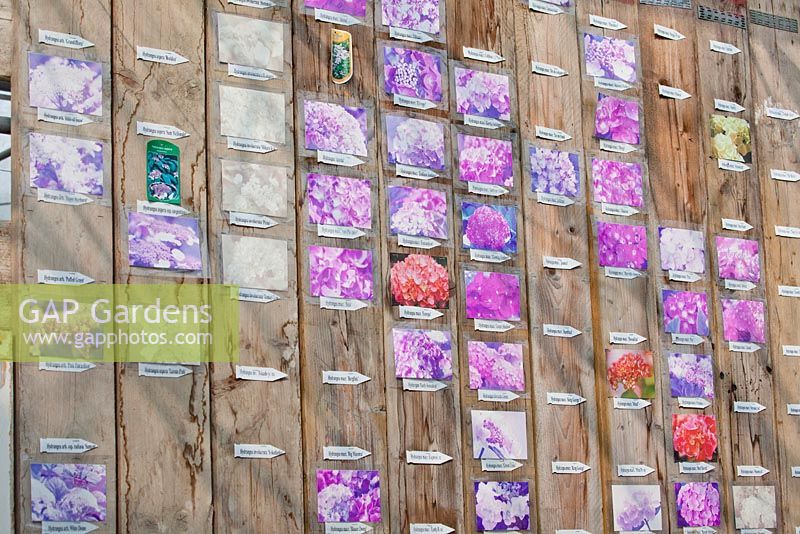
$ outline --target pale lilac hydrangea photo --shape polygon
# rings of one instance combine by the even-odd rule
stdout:
[[[765,306],[763,301],[722,299],[723,329],[725,341],[765,343]]]
[[[701,274],[705,272],[705,245],[703,232],[693,230],[677,228],[659,227],[659,244],[662,269],[680,271]]]
[[[511,254],[517,253],[517,230],[516,207],[501,205],[490,205],[463,201],[461,205],[462,233],[462,244],[465,249],[473,249],[495,251]]]
[[[498,139],[467,135],[458,133],[457,141],[459,168],[459,179],[462,181],[498,185],[506,187],[513,187],[514,180],[513,157],[513,143],[509,140]]]
[[[445,192],[438,190],[400,186],[388,186],[387,191],[389,206],[389,227],[392,235],[401,234],[405,235],[426,237],[436,239],[446,239],[448,235],[447,206],[447,198]]]
[[[104,191],[104,155],[102,142],[35,133],[30,133],[30,182],[32,187],[75,193],[102,196]]]
[[[719,278],[730,279],[758,283],[760,279],[760,264],[759,245],[758,241],[736,238],[717,236],[716,241]]]
[[[202,269],[202,264],[198,220],[194,218],[152,215],[135,212],[128,212],[128,235],[129,265],[134,267],[155,268],[173,270],[197,271]]]
[[[704,336],[709,334],[707,293],[662,289],[663,325],[665,333],[693,334]]]
[[[677,527],[715,527],[720,525],[721,503],[718,482],[679,482],[674,484],[676,498],[677,522]]]
[[[438,55],[414,49],[385,46],[384,51],[384,91],[390,95],[401,95],[436,102],[441,102],[443,96],[442,81],[442,59]]]
[[[367,156],[367,111],[363,108],[356,108],[330,103],[314,101],[304,101],[305,148],[309,150],[320,150],[359,156]]]
[[[43,464],[33,463],[30,467],[31,497],[31,519],[35,522],[105,522],[107,512],[106,493],[106,466],[97,464]]]
[[[335,523],[358,522],[377,523],[381,521],[380,480],[379,471],[363,470],[338,470],[318,469],[316,475],[317,497],[317,518],[319,523]]]
[[[585,67],[589,76],[623,81],[629,83],[635,83],[637,79],[635,48],[634,41],[586,33],[584,37]]]
[[[306,196],[308,208],[308,219],[311,224],[318,224],[367,229],[371,228],[372,220],[371,181],[367,179],[360,179],[314,173],[309,173],[307,177],[307,189]]]
[[[525,391],[525,380],[523,366],[523,348],[521,344],[494,342],[469,341],[467,346],[469,363],[469,377],[470,389],[481,389],[515,391]]]
[[[662,511],[660,489],[659,485],[613,485],[612,492],[614,528],[615,532],[644,531],[657,531],[662,529]]]
[[[279,217],[284,217],[288,216],[289,192],[289,173],[286,167],[227,160],[221,160],[222,190],[223,210]]]
[[[451,336],[450,332],[435,330],[405,329],[393,328],[392,333],[396,377],[429,380],[451,380],[453,376],[452,361]]]
[[[633,163],[593,158],[592,165],[593,198],[595,202],[609,203],[626,206],[643,207],[643,189],[642,168],[639,163]]]
[[[386,120],[388,159],[390,163],[407,165],[435,170],[441,170],[445,168],[445,133],[443,124],[409,117],[401,115],[387,115]]]
[[[712,358],[707,355],[697,354],[669,353],[668,360],[671,393],[672,397],[686,397],[714,399],[714,378]]]
[[[99,63],[29,52],[28,56],[29,66],[29,85],[30,105],[34,107],[97,116],[102,116],[103,94],[102,65]]]
[[[734,525],[736,529],[765,529],[777,527],[776,494],[774,486],[732,486],[734,509]]]
[[[320,9],[350,15],[356,17],[364,17],[366,13],[367,0],[304,0],[305,8]]]
[[[476,507],[476,529],[481,532],[488,531],[495,532],[528,530],[530,526],[530,507],[529,482],[487,481],[489,482],[477,481],[474,484]]]
[[[434,35],[438,35],[440,31],[440,0],[381,0],[383,25],[428,33]]]
[[[638,269],[642,270],[647,269],[647,242],[646,227],[631,225],[611,223],[599,221],[597,225],[599,263],[601,267],[612,267]]]
[[[488,411],[472,410],[471,414],[473,438],[473,459],[527,459],[527,442],[526,413],[511,411]]]
[[[509,77],[505,75],[473,70],[461,67],[454,67],[455,83],[455,92],[457,112],[461,114],[490,118],[508,121],[511,117]]]
[[[373,255],[371,250],[350,249],[313,245],[308,248],[309,258],[310,293],[312,297],[325,297],[368,300],[373,299]]]
[[[505,273],[493,272],[465,271],[466,314],[468,319],[481,319],[507,321],[520,321],[520,281],[518,275]]]
[[[599,94],[595,117],[595,136],[600,139],[636,145],[640,143],[640,129],[639,106],[638,102],[617,97]]]
[[[565,151],[535,147],[530,147],[529,151],[530,161],[531,185],[534,192],[538,192],[575,198],[580,194],[579,154]]]

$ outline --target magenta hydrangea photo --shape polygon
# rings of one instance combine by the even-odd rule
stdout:
[[[450,332],[435,330],[405,329],[394,328],[392,332],[396,378],[403,378],[433,380],[450,380],[453,376],[452,362],[451,337]]]
[[[310,224],[318,224],[369,229],[372,225],[371,181],[367,179],[359,179],[313,173],[309,173],[307,177],[307,188],[306,195],[308,210],[308,219]]]
[[[686,397],[714,399],[714,376],[712,359],[709,355],[695,354],[669,353],[668,362],[671,392],[672,397]]]
[[[513,411],[488,411],[472,410],[471,414],[473,438],[473,459],[527,459],[527,442],[526,413]]]
[[[736,238],[717,236],[716,241],[719,278],[730,279],[758,283],[760,279],[760,264],[759,245],[758,241]]]
[[[495,532],[528,530],[530,526],[530,507],[529,482],[489,481],[475,481],[474,486],[476,509],[476,529],[481,532],[488,531]]]
[[[304,101],[305,148],[309,150],[320,150],[359,156],[367,156],[367,112],[365,108],[350,107],[332,103],[313,101]]]
[[[102,115],[103,95],[102,64],[94,62],[28,52],[28,74],[30,105],[34,107],[97,116]]]
[[[444,125],[440,123],[408,117],[403,115],[387,115],[386,120],[388,159],[390,163],[407,165],[435,170],[441,170],[445,168],[445,137]]]
[[[128,233],[129,265],[134,267],[155,268],[173,270],[197,271],[202,269],[202,264],[198,220],[194,218],[152,215],[135,212],[128,212]]]
[[[337,470],[319,469],[316,473],[317,497],[317,518],[319,523],[334,523],[357,522],[377,523],[381,521],[380,480],[379,472],[370,470]]]
[[[35,133],[29,133],[30,153],[30,182],[32,187],[75,193],[102,196],[104,191],[104,157],[102,142]]]
[[[466,310],[467,318],[508,321],[520,321],[520,282],[519,275],[495,272],[465,271],[466,297]]]
[[[715,527],[720,525],[721,506],[718,482],[679,482],[674,484],[676,498],[677,522],[677,527]]]
[[[457,141],[459,168],[459,179],[462,181],[498,185],[506,187],[513,187],[514,180],[513,159],[513,145],[510,140],[496,139],[462,134],[458,134]]]
[[[580,194],[579,154],[551,149],[535,147],[530,147],[529,152],[531,183],[532,191],[564,196],[575,198]]]
[[[709,334],[707,293],[662,289],[663,325],[665,333],[695,334],[705,337]]]
[[[31,518],[33,522],[106,522],[107,509],[106,466],[97,464],[44,464],[34,463],[30,465],[31,501]]]
[[[516,207],[503,205],[490,205],[464,201],[461,205],[462,233],[462,244],[465,249],[473,249],[503,252],[507,254],[514,254],[517,250],[517,230]]]
[[[705,272],[705,248],[704,233],[700,231],[676,228],[659,227],[659,244],[662,269],[680,271],[701,274]]]
[[[598,202],[637,207],[643,207],[643,189],[642,168],[639,163],[632,163],[592,158],[593,201]]]
[[[442,80],[442,61],[441,56],[419,50],[407,48],[384,46],[384,91],[390,95],[401,95],[439,103],[443,98]],[[383,5],[385,10],[386,1]]]
[[[309,265],[310,293],[312,297],[325,297],[368,300],[373,299],[373,255],[371,250],[350,249],[312,245],[308,247],[309,255]]]
[[[630,83],[636,83],[637,77],[635,47],[634,41],[586,33],[584,37],[585,66],[587,74],[592,77],[598,77]]]
[[[461,67],[454,67],[455,83],[455,92],[457,112],[461,114],[490,118],[508,121],[511,117],[509,76],[473,70]]]
[[[597,225],[598,251],[600,267],[612,267],[638,269],[642,270],[647,269],[647,242],[646,227],[641,226],[611,223],[599,221]]]
[[[364,17],[366,13],[367,0],[304,0],[305,8],[320,9],[350,15],[356,17]]]
[[[381,0],[382,12],[382,24],[387,26],[423,32],[434,35],[438,35],[440,31],[440,0]]]
[[[469,365],[469,379],[470,389],[481,389],[515,391],[525,391],[525,379],[523,367],[523,348],[521,344],[494,342],[469,341],[467,346]]]
[[[445,192],[438,190],[401,186],[388,186],[387,191],[389,206],[389,227],[392,235],[401,234],[405,235],[426,237],[436,239],[447,239],[448,235],[447,206],[447,198]]]
[[[763,301],[722,299],[723,329],[725,341],[765,343],[765,306]]]
[[[614,531],[618,532],[653,531],[662,531],[662,511],[660,489],[659,485],[612,485],[613,518]]]
[[[598,102],[595,115],[595,136],[600,139],[636,145],[640,143],[640,129],[639,106],[638,102],[608,95],[598,94]]]

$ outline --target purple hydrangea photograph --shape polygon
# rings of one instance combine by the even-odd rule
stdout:
[[[697,354],[669,353],[668,360],[671,394],[674,398],[685,397],[714,399],[714,378],[712,358],[707,355]]]
[[[304,0],[305,8],[320,9],[350,15],[356,17],[364,17],[366,13],[367,0]]]
[[[700,231],[676,228],[659,227],[659,244],[662,269],[680,271],[701,274],[705,273],[705,248],[704,233]]]
[[[692,334],[703,336],[709,335],[708,310],[708,302],[706,293],[698,292],[662,289],[663,325],[665,333]]]
[[[586,33],[584,37],[585,64],[586,72],[589,76],[622,81],[629,83],[635,83],[637,79],[635,44],[633,40],[628,40]]]
[[[642,270],[647,269],[647,237],[646,227],[641,226],[611,223],[599,221],[597,225],[598,246],[599,266],[604,267],[629,268]]]
[[[402,115],[387,115],[386,120],[388,159],[390,163],[407,165],[435,170],[441,170],[445,168],[445,134],[444,125],[440,123],[413,118]]]
[[[719,278],[759,283],[760,278],[760,264],[759,245],[758,241],[745,239],[717,236],[716,242]]]
[[[676,498],[677,522],[677,527],[715,527],[720,525],[721,503],[718,482],[679,482],[674,484]]]
[[[434,35],[440,34],[440,13],[439,0],[382,0],[382,24],[387,26],[423,32]]]
[[[29,133],[30,151],[30,182],[32,187],[75,193],[102,196],[104,191],[104,155],[102,142],[35,133]]]
[[[498,139],[467,135],[458,133],[457,141],[459,168],[459,179],[462,181],[498,185],[506,187],[513,187],[514,181],[513,156],[513,143],[509,140]]]
[[[643,190],[642,167],[639,163],[632,163],[608,160],[597,158],[592,158],[592,170],[593,200],[597,202],[614,204],[626,206],[643,207]]]
[[[384,91],[390,95],[401,95],[439,103],[443,98],[442,80],[442,61],[441,56],[419,50],[407,48],[384,46]],[[385,0],[383,4],[385,10],[386,4]]]
[[[435,330],[405,329],[393,328],[392,333],[396,377],[429,380],[451,380],[453,376],[451,341],[451,332]]]
[[[495,251],[511,254],[517,253],[517,229],[516,206],[490,205],[464,201],[461,205],[462,233],[462,244],[465,249],[473,249]]]
[[[312,297],[324,297],[369,300],[373,299],[373,255],[371,250],[350,249],[313,245],[308,247],[309,263],[310,293]]]
[[[656,485],[612,485],[613,519],[614,531],[619,532],[652,531],[662,530],[662,512],[660,486]]]
[[[465,271],[466,314],[468,319],[479,319],[509,321],[520,321],[520,282],[519,275],[495,272]]]
[[[527,440],[526,413],[521,411],[489,411],[471,410],[473,441],[473,459],[528,459]]]
[[[765,306],[763,301],[722,299],[722,313],[724,337],[725,341],[765,343]]]
[[[129,265],[134,267],[153,268],[173,270],[197,271],[202,269],[202,262],[199,233],[198,220],[194,218],[152,215],[135,212],[128,212],[128,235]]]
[[[580,194],[581,184],[579,169],[579,154],[551,149],[535,147],[530,147],[529,151],[530,161],[531,185],[532,191],[575,198]]]
[[[28,52],[29,70],[29,85],[30,105],[34,107],[97,116],[102,116],[103,96],[102,67],[101,63]]]
[[[488,481],[475,481],[474,486],[476,509],[476,529],[481,532],[488,531],[495,532],[528,530],[530,526],[530,509],[529,486],[528,482]]]
[[[319,523],[335,523],[358,522],[377,523],[381,521],[380,478],[378,471],[366,470],[336,470],[320,469],[316,471],[317,495],[317,516]]]
[[[308,219],[310,224],[318,224],[367,229],[371,228],[372,220],[371,181],[367,179],[360,179],[312,173],[307,175],[307,189],[306,196],[308,208]]]
[[[599,139],[638,145],[640,141],[640,131],[639,102],[602,94],[598,94],[598,101],[595,116],[595,136]]]
[[[445,192],[438,190],[401,186],[388,186],[387,191],[389,206],[389,227],[392,235],[401,234],[405,235],[426,237],[436,239],[447,239],[448,235],[447,206],[447,198]]]
[[[521,344],[494,342],[469,341],[467,346],[469,365],[469,379],[470,389],[480,389],[514,391],[525,391],[525,379],[523,367],[523,348]]]
[[[105,522],[107,510],[106,505],[106,466],[97,464],[43,464],[33,463],[30,467],[31,497],[31,519],[35,522]]]
[[[313,101],[304,101],[305,148],[309,150],[320,150],[359,156],[367,156],[367,112],[365,108],[350,107],[332,103]]]
[[[454,67],[455,83],[455,93],[457,112],[461,114],[490,118],[508,121],[511,117],[509,76],[473,70],[461,67]]]

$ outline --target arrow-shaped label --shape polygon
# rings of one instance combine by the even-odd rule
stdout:
[[[739,534],[772,534],[772,531],[765,528],[745,528],[739,530]]]
[[[633,152],[637,149],[633,145],[626,143],[611,141],[605,139],[601,139],[599,144],[601,150],[610,152],[626,154]]]
[[[322,384],[341,385],[359,385],[371,380],[371,378],[355,371],[322,371]]]
[[[673,333],[671,336],[673,344],[695,346],[699,345],[703,342],[703,338],[695,334],[684,334]]]
[[[575,202],[568,197],[561,195],[552,194],[543,192],[537,192],[537,202],[543,204],[561,207],[566,207],[574,204]]]
[[[54,285],[68,285],[73,286],[90,284],[96,281],[94,279],[81,273],[77,272],[39,269],[41,270],[37,270],[37,279],[39,284]]]
[[[358,228],[319,224],[317,227],[317,235],[321,237],[325,237],[347,239],[356,239],[364,236],[365,232]]]
[[[579,474],[587,471],[591,469],[589,466],[580,462],[566,461],[555,461],[551,463],[552,474]]]
[[[583,333],[571,326],[567,325],[543,324],[543,333],[545,336],[549,336],[567,338],[573,338]]]
[[[633,207],[629,206],[607,203],[601,203],[601,213],[608,214],[617,216],[628,217],[640,213],[639,210]]]
[[[142,200],[137,200],[137,212],[150,215],[165,216],[175,217],[176,216],[181,216],[189,213],[189,211],[181,206],[155,202],[150,202]]]
[[[283,450],[268,444],[238,444],[237,442],[234,446],[234,457],[239,458],[270,459],[278,457],[286,453]]]
[[[741,53],[741,49],[738,48],[732,44],[713,40],[709,41],[710,46],[710,50],[728,55],[733,55]]]
[[[456,531],[455,529],[440,523],[412,523],[410,526],[410,534],[448,534]]]
[[[592,533],[583,529],[559,529],[555,531],[555,534],[592,534]]]
[[[535,61],[532,61],[532,72],[536,74],[552,77],[561,77],[565,76],[569,73],[560,67],[553,65],[548,64]]]
[[[667,98],[679,100],[684,100],[690,98],[691,94],[679,88],[659,84],[658,88],[660,96]]]
[[[414,179],[427,180],[433,179],[439,176],[435,171],[425,168],[402,164],[397,164],[395,170],[395,171],[398,176],[410,178]]]
[[[701,276],[696,273],[685,271],[669,270],[668,273],[669,280],[690,283],[696,282],[701,280]]]
[[[651,402],[645,399],[637,399],[623,398],[615,397],[613,403],[615,409],[634,410],[639,410],[651,406]]]
[[[779,296],[794,298],[800,298],[800,286],[794,286],[778,285],[778,292]]]
[[[497,63],[505,61],[505,58],[493,51],[486,50],[469,47],[463,47],[463,54],[465,58],[490,63]]]
[[[498,402],[507,403],[519,398],[519,395],[511,391],[479,389],[478,392],[478,398],[480,401],[493,402]]]
[[[738,103],[721,99],[714,99],[715,107],[716,110],[728,112],[733,113],[740,113],[746,109]]]
[[[613,30],[619,30],[627,28],[627,26],[621,22],[615,19],[589,14],[589,21],[590,25],[606,29]]]
[[[323,449],[323,459],[326,460],[349,461],[353,461],[362,459],[371,455],[371,452],[365,450],[358,447],[350,446],[325,446]]]
[[[137,54],[136,58],[140,60],[164,64],[171,65],[176,65],[188,62],[188,59],[172,51],[158,49],[149,47],[137,46]]]
[[[173,140],[187,137],[191,134],[174,126],[147,122],[137,121],[137,135]]]
[[[782,345],[782,355],[790,357],[796,357],[800,356],[800,345]]]
[[[39,362],[39,370],[42,371],[63,372],[78,373],[87,371],[96,368],[96,364],[89,362]]]
[[[488,129],[495,130],[503,127],[503,122],[494,118],[482,117],[468,114],[464,114],[464,125]]]
[[[766,112],[767,117],[783,120],[791,121],[797,119],[800,115],[795,111],[786,109],[770,107],[766,107],[765,113]]]
[[[287,374],[274,368],[236,365],[235,368],[235,378],[239,380],[243,380],[269,382],[273,382],[287,378]]]
[[[642,273],[636,270],[628,268],[614,267],[610,267],[606,266],[604,270],[606,276],[610,278],[625,279],[634,279],[638,277],[642,276]]]
[[[394,105],[420,110],[426,110],[436,108],[436,103],[420,98],[407,96],[407,95],[396,94],[392,96]]]
[[[428,392],[434,392],[444,389],[448,386],[442,382],[434,380],[426,380],[405,378],[403,381],[403,390],[407,391]]]
[[[756,414],[766,410],[766,407],[757,402],[741,401],[735,401],[733,408],[735,413]]]
[[[368,307],[367,303],[363,301],[355,299],[346,299],[321,296],[319,298],[320,308],[323,309],[343,311],[357,311],[362,309]]]
[[[438,310],[430,308],[426,308],[415,306],[399,306],[399,315],[401,318],[418,320],[431,320],[442,317],[443,313]]]
[[[500,460],[498,459],[482,459],[481,461],[482,471],[487,472],[510,472],[522,467],[523,464],[517,461],[509,459]]]
[[[355,522],[343,522],[339,523],[325,523],[325,534],[362,534],[373,531],[372,527],[363,523]]]
[[[636,333],[630,332],[609,332],[610,344],[616,344],[635,345],[643,342],[647,340],[647,338]]]
[[[738,465],[737,468],[737,477],[762,477],[770,472],[769,470],[761,466],[757,465]]]
[[[800,404],[787,404],[787,415],[794,416],[800,416]]]
[[[582,265],[581,262],[569,257],[563,257],[543,256],[543,266],[546,268],[562,270],[572,270]]]
[[[475,249],[470,249],[470,260],[475,261],[499,264],[511,259],[511,256],[499,251],[495,251]]]
[[[621,464],[617,466],[617,476],[622,477],[643,477],[655,472],[655,469],[649,466],[641,464]]]
[[[87,40],[80,36],[66,33],[62,33],[48,30],[39,29],[39,41],[40,43],[72,49],[83,49],[95,46],[92,42]]]
[[[722,227],[727,230],[742,232],[746,232],[752,229],[754,227],[745,221],[739,220],[734,219],[722,218]]]
[[[41,108],[37,108],[37,121],[74,126],[81,126],[95,121],[89,117],[77,113]]]
[[[576,406],[586,402],[585,398],[577,394],[556,392],[547,392],[547,404],[565,406]]]
[[[559,129],[544,127],[545,126],[535,125],[535,136],[539,138],[560,142],[566,141],[573,138],[571,135]]]
[[[239,287],[233,297],[236,300],[267,304],[275,301],[280,300],[280,296],[269,291],[255,288],[247,288]]]
[[[728,347],[730,352],[753,353],[759,350],[760,346],[754,343],[748,342],[738,342],[730,341]]]
[[[239,137],[227,136],[227,149],[253,153],[264,154],[277,150],[277,147],[268,142],[261,140],[242,138]]]
[[[251,7],[259,9],[263,9],[275,7],[277,4],[271,0],[228,0],[228,3],[231,4],[244,6]]]
[[[314,11],[315,20],[346,26],[350,26],[358,24],[360,20],[348,14],[336,12],[318,8],[317,7]]]
[[[775,225],[775,234],[780,237],[795,238],[800,238],[800,228],[795,227]]]
[[[399,246],[413,248],[430,249],[435,248],[441,245],[439,241],[427,237],[417,236],[412,236],[399,233],[397,237]]]
[[[751,282],[747,281],[728,279],[724,279],[724,285],[725,289],[731,290],[742,291],[750,291],[757,286]]]
[[[724,159],[718,159],[718,168],[722,170],[737,172],[744,172],[750,170],[749,166],[742,162],[735,161]]]
[[[143,377],[166,378],[179,378],[193,373],[192,369],[183,365],[169,364],[139,363],[138,370],[138,376]]]
[[[679,407],[683,408],[694,409],[705,409],[712,404],[705,398],[693,397],[678,397],[678,401]]]
[[[91,450],[97,448],[97,444],[78,438],[40,438],[40,452],[52,454],[81,454]]]
[[[64,191],[57,191],[39,188],[37,190],[37,201],[73,206],[78,206],[94,202],[89,196],[77,193],[72,193]]]
[[[502,333],[510,330],[514,328],[514,325],[508,322],[482,319],[474,319],[474,327],[476,331],[497,332]]]
[[[794,171],[788,170],[770,169],[770,176],[773,180],[789,182],[796,182],[800,181],[800,173]]]
[[[395,39],[418,43],[425,43],[433,40],[433,38],[428,34],[421,31],[395,27],[390,27],[390,37]]]
[[[252,66],[229,63],[227,72],[230,77],[260,81],[269,81],[277,78],[277,75],[266,69]]]
[[[675,41],[682,40],[686,38],[685,36],[676,30],[658,24],[654,24],[654,33],[658,36],[667,39]]]
[[[439,465],[452,461],[453,458],[443,453],[436,451],[416,451],[406,450],[406,460],[408,464]]]
[[[67,533],[72,534],[86,534],[94,531],[98,529],[98,526],[87,522],[42,522],[42,534],[63,534]]]
[[[634,86],[626,82],[619,80],[615,80],[599,77],[594,78],[595,88],[617,91],[623,92],[629,90]]]
[[[704,462],[679,462],[679,472],[682,474],[702,474],[707,473],[715,469],[714,465]]]
[[[717,531],[711,527],[684,527],[682,532],[685,534],[716,534]]]
[[[486,184],[474,182],[468,182],[468,191],[473,194],[497,197],[507,194],[509,190],[501,186],[494,184]]]
[[[317,153],[317,162],[322,163],[340,166],[355,167],[364,163],[364,161],[353,155],[347,154],[342,154],[328,151],[318,150]]]
[[[563,14],[565,12],[562,9],[545,1],[537,0],[529,0],[528,4],[530,10],[537,12],[546,14],[553,15]]]
[[[800,478],[800,466],[792,466],[791,469],[791,476],[794,478]]]

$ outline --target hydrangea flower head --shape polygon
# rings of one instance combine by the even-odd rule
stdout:
[[[600,139],[636,145],[640,143],[640,129],[639,106],[638,102],[617,97],[599,94],[595,117],[595,136]]]
[[[450,332],[430,330],[402,329],[396,328],[392,331],[396,377],[433,380],[452,380],[452,363],[451,340]]]
[[[717,448],[716,421],[714,415],[696,414],[673,414],[672,421],[673,443],[676,459],[680,461],[695,462],[704,462],[713,461],[716,457]]]
[[[703,232],[679,228],[659,227],[659,243],[662,269],[696,273],[701,274],[705,272],[705,245]]]
[[[512,206],[494,206],[462,201],[461,211],[462,215],[463,244],[465,248],[516,253],[516,209]]]
[[[678,527],[700,527],[704,526],[711,527],[720,526],[721,505],[718,484],[713,482],[687,482],[674,484],[676,498]]]
[[[439,123],[396,115],[388,115],[386,119],[388,154],[389,163],[402,164],[442,171],[445,167],[445,152],[444,129],[443,125]]]
[[[305,121],[305,148],[309,150],[321,150],[359,156],[367,156],[367,139],[366,110],[362,108],[353,108],[332,103],[313,101],[306,101],[304,105]]]
[[[586,33],[584,37],[585,65],[588,76],[623,81],[629,83],[635,83],[637,79],[635,50],[634,41]]]
[[[643,207],[643,190],[642,169],[641,164],[592,158],[593,199],[597,202],[602,202],[627,206]]]
[[[442,99],[442,60],[438,55],[414,49],[385,46],[384,51],[384,91],[390,95],[401,95],[440,103]],[[388,4],[384,1],[383,6],[385,10]]]
[[[446,265],[446,258],[437,259],[431,256],[420,254],[414,254],[402,255],[393,255],[390,273],[390,284],[393,303],[402,306],[414,306],[443,309],[447,307],[450,295],[448,271]]]
[[[455,92],[457,112],[461,114],[484,117],[508,121],[511,117],[509,76],[485,72],[459,67],[455,67],[454,71],[455,79]]]
[[[457,140],[459,167],[459,177],[461,181],[499,185],[506,187],[513,187],[514,180],[513,161],[513,146],[511,141],[506,140],[458,134]]]
[[[529,147],[531,182],[533,191],[576,198],[580,192],[579,155],[576,153],[536,147]]]

